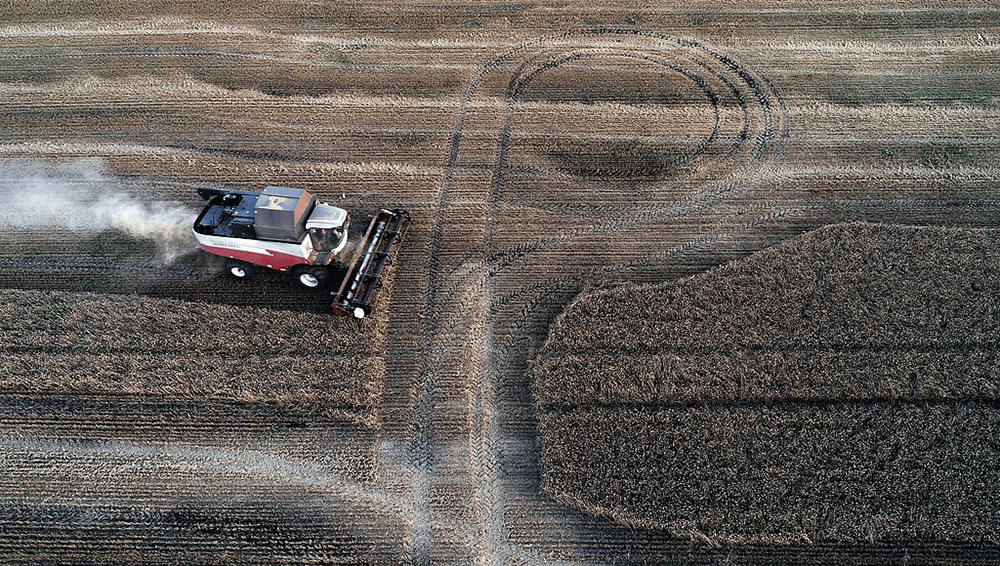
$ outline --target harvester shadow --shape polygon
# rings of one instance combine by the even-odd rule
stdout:
[[[330,313],[330,289],[306,289],[296,284],[290,274],[261,269],[244,281],[236,280],[223,273],[221,262],[200,252],[180,256],[166,265],[152,256],[136,256],[120,259],[96,260],[88,258],[62,258],[57,262],[44,258],[0,258],[0,288],[39,290],[78,293],[133,295],[182,300],[191,302],[253,307],[284,311]]]
[[[162,270],[164,276],[149,282],[136,293],[159,298],[171,298],[196,302],[244,306],[286,311],[324,313],[330,313],[330,288],[306,289],[296,284],[290,274],[261,269],[245,280],[237,280],[221,272],[221,263],[212,258],[207,258],[202,254],[193,254],[181,259],[193,263],[194,269],[184,266],[180,260],[172,269]]]

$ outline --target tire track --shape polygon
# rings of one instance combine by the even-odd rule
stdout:
[[[531,284],[526,303],[502,342],[494,345],[493,330],[500,321],[498,315],[512,296],[525,300],[525,288],[517,286],[498,301],[493,288],[504,281],[502,274],[517,269],[526,269],[540,259],[539,253],[596,234],[611,231],[630,232],[655,220],[677,217],[712,208],[736,190],[735,183],[718,183],[689,196],[683,205],[636,215],[618,216],[595,226],[574,229],[549,238],[489,253],[499,212],[504,208],[504,185],[507,179],[513,119],[519,94],[536,78],[566,62],[601,56],[623,57],[656,64],[683,75],[706,94],[715,121],[708,136],[682,158],[687,163],[697,160],[721,135],[720,96],[699,74],[650,53],[636,53],[633,46],[586,46],[586,38],[623,35],[634,37],[642,34],[612,30],[583,30],[531,42],[507,51],[487,63],[472,79],[462,98],[446,166],[445,181],[434,229],[435,252],[440,249],[446,197],[455,185],[466,113],[487,75],[516,65],[518,56],[527,56],[514,69],[506,86],[504,118],[498,133],[498,148],[487,190],[479,189],[488,204],[486,236],[478,249],[468,253],[440,282],[428,276],[428,286],[440,285],[440,289],[431,291],[426,305],[430,313],[437,297],[464,296],[459,305],[440,310],[452,313],[447,324],[427,328],[428,336],[443,332],[459,318],[469,331],[480,330],[471,340],[477,343],[475,360],[468,376],[472,389],[469,471],[476,493],[474,515],[479,524],[476,561],[483,564],[504,564],[513,556],[521,556],[521,549],[511,545],[507,524],[507,510],[504,443],[510,423],[501,420],[512,402],[524,410],[531,400],[504,385],[515,380],[522,385],[527,352],[515,352],[514,344],[530,339],[528,319],[554,294],[573,294],[596,273],[590,269],[571,279],[559,278]],[[695,68],[706,69],[738,103],[743,119],[728,141],[729,148],[701,171],[705,175],[723,165],[737,167],[737,174],[758,168],[769,154],[774,123],[781,122],[781,139],[788,135],[786,118],[759,117],[760,124],[751,136],[751,104],[763,114],[770,113],[773,91],[753,94],[749,103],[740,88],[756,87],[757,81],[734,62],[705,50],[720,65],[736,76],[735,80],[706,63],[684,59]],[[433,348],[432,364],[425,367],[418,391],[418,414],[434,406],[435,384],[447,357],[462,352],[445,341]],[[413,451],[432,450],[433,431],[426,429]],[[584,43],[584,47],[570,44],[569,53],[548,48],[554,40]],[[471,309],[468,301],[475,296],[489,305],[486,311]],[[597,272],[620,273],[630,265],[607,266]],[[747,163],[731,163],[748,143]],[[435,257],[427,273],[435,274],[443,267]],[[537,448],[532,447],[527,456],[537,460]],[[665,251],[666,258],[679,250]],[[523,451],[514,451],[520,458],[526,455]],[[432,424],[428,415],[423,422]],[[470,265],[482,266],[470,271]]]
[[[761,164],[768,152],[767,145],[774,136],[779,136],[775,156],[788,137],[789,131],[784,104],[773,87],[769,84],[768,92],[760,92],[754,88],[754,97],[764,109],[771,109],[771,97],[777,98],[780,111],[777,119],[765,111],[764,126],[753,136],[754,148],[751,152],[752,159],[737,175],[737,179],[724,182],[695,193],[673,207],[658,211],[651,210],[642,215],[631,215],[625,218],[613,218],[606,222],[562,233],[555,237],[534,242],[521,252],[526,254],[599,233],[624,232],[633,227],[677,217],[690,215],[717,205],[720,197],[735,196],[727,193],[737,192],[736,183],[752,185],[767,168]],[[508,102],[504,126],[499,143],[500,148],[491,193],[494,201],[499,201],[502,197],[507,167],[506,158],[509,152],[510,132],[516,94],[523,89],[524,84],[517,86],[519,77],[515,75],[508,84]],[[739,101],[744,117],[743,124],[731,148],[715,165],[732,159],[750,137],[749,110],[738,87],[730,82],[726,83]],[[749,87],[757,87],[757,82],[750,73],[729,59],[708,51],[724,61],[727,67],[739,69],[742,76],[748,80]],[[713,131],[711,138],[717,137],[719,132],[717,126]],[[779,122],[778,133],[775,133],[775,122]],[[754,171],[755,175],[746,175],[750,171]],[[719,112],[713,101],[714,111]]]
[[[434,545],[433,526],[428,510],[431,506],[431,491],[430,478],[435,468],[435,445],[436,435],[434,419],[438,382],[443,371],[447,344],[438,345],[440,329],[438,295],[453,296],[449,291],[461,284],[460,280],[439,291],[440,254],[445,226],[445,215],[452,189],[456,182],[455,175],[469,102],[486,76],[506,60],[534,45],[543,45],[544,39],[514,48],[499,56],[479,70],[472,78],[461,98],[456,126],[451,138],[449,154],[445,166],[445,172],[432,224],[425,275],[424,324],[419,354],[424,361],[421,365],[414,391],[415,428],[409,444],[409,460],[414,480],[410,487],[413,507],[419,511],[415,518],[410,550],[413,563],[422,565],[431,563],[431,552]],[[446,282],[453,279],[449,273]]]
[[[753,99],[760,107],[779,110],[762,122],[748,153],[750,160],[729,181],[705,188],[698,197],[688,198],[684,206],[668,211],[664,217],[676,218],[708,212],[727,202],[752,195],[753,184],[759,182],[769,170],[768,156],[775,154],[788,136],[788,124],[784,104],[769,80],[754,77],[731,60],[723,59],[725,66],[737,72],[745,83],[755,85]],[[494,370],[501,382],[511,383],[527,370],[527,359],[522,344],[543,335],[548,326],[545,314],[539,314],[537,309],[545,310],[546,297],[558,294],[560,285],[575,279],[581,288],[594,274],[595,270],[576,277],[556,277],[525,287],[516,284],[499,297],[495,296],[492,304],[493,320],[515,318],[506,340],[496,344],[494,355]],[[715,244],[736,245],[750,232],[765,232],[776,224],[796,217],[818,222],[833,215],[829,202],[814,201],[802,206],[789,208],[787,201],[773,203],[751,203],[749,219],[743,209],[729,215],[719,226],[705,231],[708,235],[662,253],[657,259],[664,259]],[[490,260],[504,263],[511,269],[521,268],[525,271],[540,264],[539,252],[547,246],[527,244],[508,251],[492,253]],[[608,530],[603,526],[594,531],[581,532],[572,547],[579,548],[586,546],[585,541],[599,538]],[[788,556],[821,556],[824,552],[795,546],[787,552]],[[639,266],[640,262],[606,267],[598,271],[614,274]],[[573,234],[564,234],[549,241],[572,242],[589,231],[582,229]],[[607,222],[604,229],[635,227],[637,223],[622,222],[618,219]],[[862,556],[867,551],[834,545],[837,551]],[[659,548],[663,553],[670,545],[669,541],[661,540]],[[530,501],[530,497],[519,498],[515,495],[507,500]],[[570,506],[579,507],[582,501],[566,501]],[[519,454],[523,458],[537,457],[537,448],[535,454]],[[502,174],[494,174],[501,184],[505,180]],[[493,196],[503,196],[503,185]],[[508,101],[509,114],[513,112],[514,104]],[[505,165],[505,159],[498,159],[497,167]],[[772,547],[763,555],[774,556]],[[531,385],[524,380],[518,383],[522,386]],[[832,550],[831,545],[822,545],[825,550]],[[746,183],[750,187],[740,187],[737,183]],[[501,316],[513,311],[513,317]],[[535,484],[529,480],[527,490]],[[509,144],[510,134],[503,137]],[[510,486],[510,478],[502,478]]]

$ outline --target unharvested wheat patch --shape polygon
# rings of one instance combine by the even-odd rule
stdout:
[[[997,540],[1000,528],[990,510],[997,504],[994,486],[1000,479],[990,462],[997,456],[997,443],[983,439],[983,432],[995,426],[998,416],[993,407],[972,403],[937,405],[877,405],[861,404],[724,407],[701,406],[645,410],[613,408],[547,413],[540,420],[546,491],[565,500],[574,501],[635,526],[659,528],[681,535],[697,530],[720,540],[738,541],[771,540],[853,541],[889,539]]]
[[[913,228],[854,224],[828,227],[716,269],[670,284],[625,287],[583,295],[556,322],[534,370],[547,491],[630,523],[682,532],[693,528],[727,540],[752,540],[762,536],[840,540],[922,537],[966,540],[998,536],[1000,525],[973,509],[989,507],[999,478],[986,463],[994,446],[980,442],[996,417],[991,404],[1000,389],[1000,373],[995,371],[1000,254],[996,232],[940,228]],[[950,493],[964,493],[963,506],[954,507]]]
[[[306,405],[364,415],[377,411],[385,369],[383,325],[376,316],[363,328],[331,315],[307,315],[138,297],[7,290],[0,319],[5,343],[0,359],[6,377],[0,389],[13,394],[56,395],[67,394],[131,396],[173,401],[207,399],[228,402]]]
[[[825,344],[860,348],[877,344],[902,348],[966,343],[975,335],[974,344],[985,345],[998,330],[993,326],[991,290],[1000,287],[1000,281],[992,267],[998,264],[995,232],[940,228],[889,228],[868,224],[831,227],[689,279],[678,285],[624,287],[617,292],[601,292],[583,297],[568,311],[586,317],[582,335],[556,324],[548,342],[554,351],[592,349],[653,352],[669,348],[796,347]],[[602,312],[641,322],[628,330]]]

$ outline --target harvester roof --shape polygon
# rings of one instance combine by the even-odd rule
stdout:
[[[316,228],[323,229],[338,228],[344,225],[348,215],[345,210],[334,206],[318,203],[314,208],[307,222],[307,229]]]

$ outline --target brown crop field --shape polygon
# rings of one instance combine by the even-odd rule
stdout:
[[[1000,418],[996,408],[1000,383],[998,336],[1000,238],[996,232],[927,227],[907,228],[856,224],[828,227],[680,282],[600,291],[579,297],[554,326],[534,372],[546,492],[585,504],[627,522],[729,541],[859,541],[923,539],[999,541],[1000,524],[995,520],[998,444],[990,437]]]
[[[1000,112],[1000,8],[975,1],[687,2],[434,3],[419,1],[340,3],[300,1],[133,2],[51,0],[0,5],[0,500],[0,555],[3,563],[692,564],[998,563],[996,400],[994,285]],[[359,321],[330,318],[327,294],[299,290],[284,273],[263,272],[235,282],[194,245],[187,229],[200,207],[197,187],[261,189],[268,185],[301,187],[348,209],[360,225],[379,206],[406,208],[413,218],[374,317]],[[796,236],[839,223],[854,223],[830,249],[867,250],[884,236],[876,225],[907,225],[921,238],[882,266],[918,265],[910,282],[935,268],[935,245],[990,260],[951,271],[951,279],[889,290],[857,287],[865,272],[789,287],[793,273],[742,271],[750,254],[801,251]],[[725,301],[684,334],[661,325],[660,284],[711,280],[722,272],[738,278],[714,288],[771,311],[749,324],[755,335],[724,327]],[[559,359],[543,347],[560,341],[579,306],[614,294],[585,318],[602,331]],[[869,297],[889,315],[867,319],[849,306]],[[747,460],[730,442],[754,435]],[[956,289],[927,308],[928,289]],[[638,470],[641,445],[658,465]],[[857,342],[846,329],[869,320]],[[753,484],[767,503],[746,496]],[[678,448],[701,459],[670,457]]]

